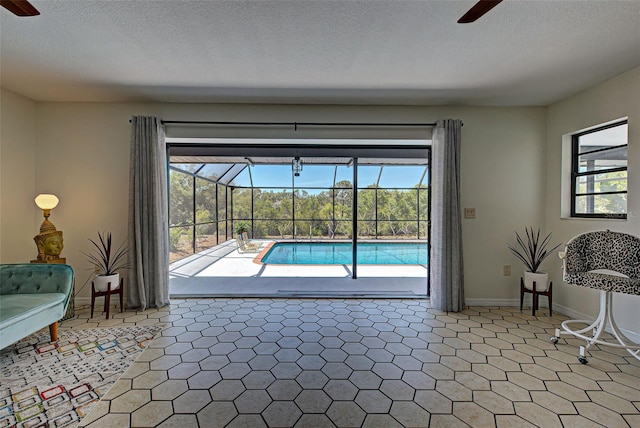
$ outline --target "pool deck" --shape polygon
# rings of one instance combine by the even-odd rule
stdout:
[[[357,265],[357,279],[351,279],[351,265],[263,265],[259,260],[273,240],[251,240],[260,244],[260,249],[256,252],[238,253],[235,241],[229,241],[170,264],[170,295],[175,298],[200,297],[278,297],[289,296],[314,298],[333,297],[379,297],[394,298],[425,297],[427,292],[427,265]]]

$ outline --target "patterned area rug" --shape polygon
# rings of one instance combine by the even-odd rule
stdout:
[[[59,427],[76,425],[91,409],[135,360],[160,330],[162,326],[59,330],[59,342],[50,342],[47,328],[0,351],[0,427]]]

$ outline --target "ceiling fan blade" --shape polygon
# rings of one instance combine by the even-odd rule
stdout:
[[[24,17],[40,15],[40,12],[32,5],[28,1],[24,0],[0,0],[0,5],[13,13],[18,16]]]
[[[471,23],[475,21],[481,17],[492,9],[499,4],[503,0],[480,0],[464,15],[456,22],[461,23]]]

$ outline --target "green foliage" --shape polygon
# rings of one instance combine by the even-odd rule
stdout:
[[[183,234],[183,228],[174,227],[169,229],[169,243],[170,251],[174,252],[179,250],[181,238]]]
[[[216,184],[210,181],[201,179],[196,179],[196,191],[195,195],[196,199],[196,222],[199,223],[215,221],[216,217],[215,206],[215,200]]]
[[[525,228],[527,241],[526,244],[516,230],[516,236],[517,246],[507,246],[518,259],[522,261],[528,271],[536,274],[541,264],[552,252],[558,248],[561,244],[557,244],[552,249],[547,249],[552,233],[549,233],[546,237],[541,240],[540,237],[541,232],[539,228],[535,233],[533,229],[530,225],[529,229]]]
[[[193,178],[186,174],[170,170],[170,187],[169,192],[170,198],[170,225],[176,225],[185,224],[193,220]]]
[[[322,190],[308,189],[292,189],[246,188],[230,188],[171,169],[170,180],[170,221],[169,244],[172,252],[186,251],[192,244],[191,225],[195,224],[198,241],[204,235],[215,241],[216,232],[224,239],[226,229],[230,237],[232,224],[236,234],[239,226],[253,231],[253,238],[291,238],[295,235],[301,237],[348,239],[352,234],[352,214],[353,191],[348,180],[338,181],[334,188]],[[420,220],[420,237],[425,238],[428,194],[426,187],[409,189],[384,189],[371,185],[358,191],[358,228],[360,237],[376,237],[417,238]],[[294,224],[293,217],[294,209],[296,219]]]
[[[593,178],[592,188],[589,188],[587,184],[590,178],[582,177],[577,187],[577,193],[583,193],[592,191],[596,193],[605,193],[601,195],[589,196],[584,196],[576,198],[576,212],[581,213],[598,213],[602,214],[617,213],[627,213],[627,194],[606,194],[606,192],[610,192],[627,191],[627,171],[616,171],[614,172],[602,173],[597,176],[597,179]],[[588,205],[588,201],[592,203]]]
[[[246,222],[241,222],[243,221],[236,223],[235,232],[238,236],[239,235],[243,233],[248,232],[250,228],[250,224]]]
[[[99,275],[111,275],[117,273],[118,270],[128,268],[129,264],[127,258],[128,249],[126,246],[126,239],[121,243],[119,247],[115,248],[112,243],[112,236],[110,232],[98,232],[98,241],[88,238],[93,246],[91,253],[84,253],[93,267],[94,272]]]

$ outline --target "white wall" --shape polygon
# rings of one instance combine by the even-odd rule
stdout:
[[[274,121],[361,122],[430,122],[444,118],[458,118],[463,120],[462,171],[462,206],[477,208],[477,220],[464,220],[463,229],[466,294],[467,300],[474,304],[513,304],[519,295],[518,280],[521,269],[506,249],[506,243],[512,239],[513,231],[528,225],[542,225],[544,217],[545,108],[405,107],[383,106],[238,105],[102,103],[37,103],[37,139],[36,186],[47,186],[60,197],[60,205],[53,211],[52,220],[65,235],[65,249],[63,254],[76,271],[78,289],[88,277],[87,263],[81,251],[89,250],[87,238],[95,235],[97,230],[110,230],[118,241],[125,238],[127,231],[128,178],[130,131],[130,115],[156,115],[168,120]],[[249,137],[254,136],[293,138],[329,137],[336,132],[325,129],[302,129],[295,133],[292,129],[244,130],[234,129],[216,131],[219,136]],[[346,130],[351,137],[357,134],[372,138],[390,136],[383,131]],[[502,276],[502,264],[513,264],[514,276]],[[13,244],[26,246],[26,252],[30,251],[30,241],[16,240]],[[27,236],[33,235],[33,226],[21,226]],[[416,130],[399,132],[404,138],[416,134]],[[87,286],[79,295],[87,297],[89,291]],[[174,128],[167,131],[174,135],[182,131]]]
[[[34,200],[35,194],[46,192],[44,187],[36,187],[35,159],[36,155],[36,103],[12,92],[2,89],[0,93],[0,257],[0,263],[15,263],[26,262],[37,257],[37,248],[33,240],[43,219],[42,212],[36,207]],[[52,219],[56,224],[54,215]]]
[[[547,115],[547,140],[546,161],[547,165],[545,226],[549,230],[553,230],[555,238],[565,243],[576,235],[589,231],[610,229],[640,236],[640,67],[630,71],[549,107]],[[628,162],[628,220],[602,220],[561,218],[561,202],[563,197],[567,198],[568,182],[563,183],[561,176],[564,162],[565,170],[570,160],[563,156],[563,135],[567,145],[571,133],[622,117],[628,117],[629,133]],[[592,289],[563,285],[559,259],[554,259],[552,272],[554,284],[554,302],[575,312],[585,314],[592,318],[598,313],[598,292]],[[640,335],[640,296],[617,294],[614,297],[614,308],[618,323],[622,327]]]

